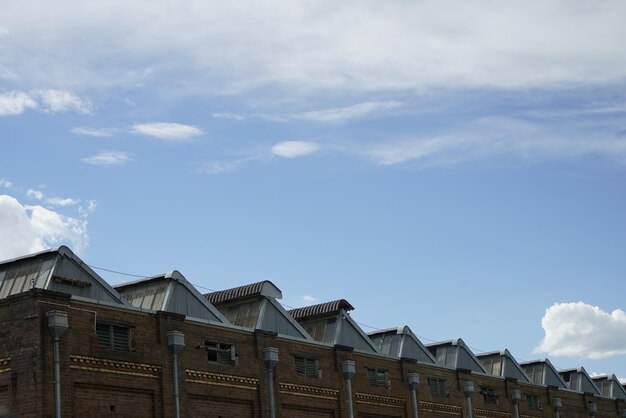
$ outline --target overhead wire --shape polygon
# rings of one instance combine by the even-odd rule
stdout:
[[[96,269],[126,276],[141,278],[150,277],[147,275],[141,275],[133,274],[96,266],[90,264],[89,267]],[[356,321],[357,325],[378,331],[384,331],[383,328],[376,327]],[[193,286],[207,291],[216,292],[217,290],[213,289],[190,282]],[[475,353],[488,353],[489,351],[470,346],[466,346],[471,349]],[[439,342],[439,341],[431,339],[421,335],[415,334],[419,339],[434,343]],[[290,309],[295,309],[295,307],[288,305],[284,303],[279,303],[284,307]],[[523,359],[513,356],[514,359],[519,362],[527,362],[528,360]]]

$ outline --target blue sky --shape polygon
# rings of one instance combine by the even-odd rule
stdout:
[[[461,337],[477,352],[508,348],[520,361],[547,357],[559,368],[584,366],[589,373],[612,373],[626,379],[626,317],[623,298],[626,267],[626,28],[626,5],[620,1],[465,2],[447,1],[383,2],[264,2],[262,9],[256,3],[164,2],[0,2],[0,211],[0,257],[4,259],[67,243],[90,265],[137,275],[150,275],[177,269],[201,289],[223,289],[269,278],[283,291],[285,305],[296,307],[345,297],[356,307],[353,316],[368,331],[407,324],[426,343]],[[98,270],[113,285],[133,277]]]

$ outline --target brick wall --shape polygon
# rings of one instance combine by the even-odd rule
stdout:
[[[416,392],[420,418],[443,418],[464,417],[468,415],[463,389],[463,381],[473,381],[472,411],[475,418],[511,418],[513,411],[510,395],[513,388],[521,391],[520,418],[554,418],[552,398],[561,397],[563,404],[561,418],[589,418],[586,408],[588,402],[597,403],[597,418],[617,418],[625,402],[478,374],[462,370],[451,370],[415,362],[356,352],[349,347],[331,347],[318,343],[282,337],[272,333],[186,320],[183,316],[165,312],[149,313],[71,300],[67,295],[37,290],[0,300],[0,415],[27,417],[54,417],[53,342],[46,325],[46,312],[55,309],[68,312],[69,328],[60,340],[60,356],[63,417],[174,417],[173,359],[168,350],[167,332],[173,329],[184,333],[186,346],[177,357],[181,417],[207,416],[216,418],[269,417],[268,371],[264,363],[264,347],[276,347],[279,351],[279,360],[274,371],[273,391],[277,418],[347,418],[349,401],[341,366],[344,360],[355,361],[356,373],[352,380],[352,403],[356,417],[412,417],[412,409],[406,374],[411,371],[420,373],[420,382]],[[132,328],[132,350],[126,351],[100,347],[95,329],[99,322]],[[231,365],[210,361],[204,345],[207,340],[236,346],[236,359]],[[293,356],[315,359],[319,372],[308,377],[297,373]],[[367,368],[384,372],[388,385],[373,384]],[[443,392],[433,393],[428,378],[445,380]],[[526,395],[537,396],[539,408],[531,408]]]

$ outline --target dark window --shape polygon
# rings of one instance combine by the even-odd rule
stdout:
[[[318,361],[314,358],[307,357],[301,356],[294,356],[294,364],[298,375],[306,377],[310,377],[315,378],[319,377],[318,366]]]
[[[380,387],[389,387],[390,385],[387,374],[388,373],[386,369],[374,368],[366,368],[368,378],[371,386]]]
[[[485,404],[498,404],[499,397],[496,393],[494,388],[485,386],[480,386],[480,394],[482,394],[483,395]]]
[[[132,351],[131,338],[131,328],[127,326],[117,325],[102,323],[97,323],[96,328],[97,341],[100,348],[109,349],[119,351]]]
[[[431,390],[432,397],[433,396],[445,397],[449,396],[449,391],[447,388],[446,379],[434,378],[428,378],[428,383]]]
[[[543,409],[540,402],[540,398],[539,395],[533,394],[527,394],[526,397],[529,410],[539,411]]]
[[[211,341],[205,341],[205,344],[203,348],[207,351],[207,358],[209,362],[221,364],[234,364],[236,360],[236,356],[235,345],[226,343]]]

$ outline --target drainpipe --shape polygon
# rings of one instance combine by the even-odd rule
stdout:
[[[46,312],[48,328],[53,338],[53,353],[54,375],[55,418],[61,418],[61,396],[60,373],[60,364],[59,345],[60,337],[64,334],[68,327],[68,312],[53,310]]]
[[[521,399],[521,391],[518,389],[513,389],[511,392],[511,400],[513,404],[514,414],[514,418],[520,418],[519,408],[519,404]]]
[[[342,372],[345,380],[347,396],[348,410],[348,418],[354,418],[353,406],[352,401],[352,394],[351,381],[352,377],[356,374],[355,362],[351,360],[344,360],[341,364],[342,368]]]
[[[168,348],[172,356],[173,392],[175,407],[175,417],[180,418],[179,385],[179,381],[177,359],[177,355],[182,351],[185,346],[184,335],[182,332],[174,331],[170,331],[167,333],[168,341]]]
[[[473,418],[472,399],[472,395],[474,392],[474,387],[473,382],[469,381],[465,381],[463,384],[464,396],[465,394],[466,402],[467,414],[466,418]]]
[[[596,403],[593,402],[589,402],[587,405],[587,410],[589,414],[590,418],[595,418],[595,417],[597,413],[597,407]]]
[[[562,407],[562,403],[561,398],[556,397],[552,399],[553,407],[555,415],[555,418],[560,418],[560,412]]]
[[[264,360],[265,364],[268,369],[268,384],[269,396],[270,418],[275,418],[274,388],[274,370],[278,362],[278,348],[270,347],[266,347],[263,349],[264,355]]]
[[[412,406],[412,418],[418,418],[418,414],[417,403],[416,393],[418,386],[420,382],[420,375],[415,372],[409,372],[407,380],[408,380],[408,384],[410,391]]]

